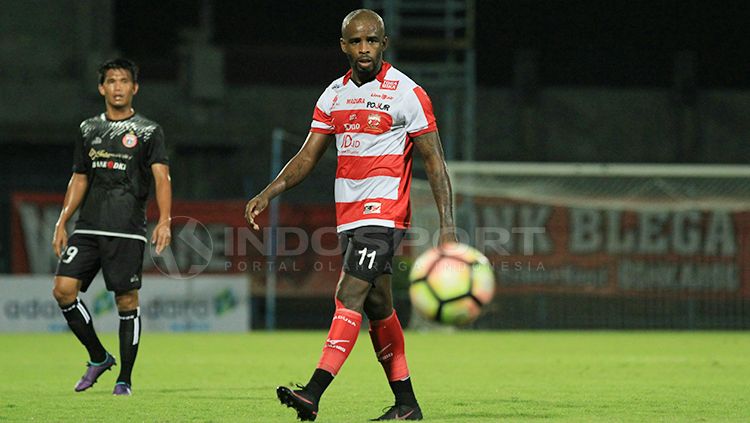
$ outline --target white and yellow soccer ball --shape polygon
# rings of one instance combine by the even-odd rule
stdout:
[[[488,259],[480,252],[474,248],[460,243],[447,243],[424,252],[416,259],[409,274],[410,284],[409,292],[412,304],[418,313],[429,320],[450,325],[465,325],[475,320],[480,314],[482,307],[490,302],[494,293],[495,284],[494,271]]]

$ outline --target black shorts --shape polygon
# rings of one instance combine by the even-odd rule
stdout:
[[[73,234],[68,240],[67,246],[59,259],[56,272],[56,276],[63,276],[81,280],[82,284],[81,291],[85,293],[101,267],[107,289],[118,294],[141,288],[141,281],[145,242],[139,239],[83,234]]]
[[[404,236],[406,230],[375,226],[364,226],[339,233],[339,240],[344,257],[343,264],[343,270],[347,274],[374,284],[376,278],[383,274],[392,274],[392,259],[397,248]]]

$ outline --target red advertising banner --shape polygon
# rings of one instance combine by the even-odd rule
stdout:
[[[633,205],[632,209],[582,208],[544,205],[493,198],[473,197],[476,245],[493,261],[498,278],[499,293],[539,292],[586,293],[594,295],[630,295],[750,297],[750,211],[703,209]]]
[[[272,265],[267,259],[272,247],[268,209],[257,218],[261,231],[255,231],[248,228],[244,218],[245,201],[174,201],[172,209],[172,245],[165,257],[154,256],[152,249],[147,248],[144,257],[144,272],[161,272],[168,276],[183,279],[203,274],[248,273],[253,275],[253,289],[263,289],[266,273],[269,267],[277,272],[277,288],[279,295],[333,295],[341,266],[341,260],[335,228],[335,210],[333,205],[295,205],[281,204],[276,246],[277,260]],[[34,193],[16,193],[12,195],[11,266],[13,274],[38,273],[49,274],[54,272],[57,261],[51,246],[54,227],[64,198],[62,194]],[[147,208],[148,238],[158,218],[158,209],[152,200]],[[68,235],[72,234],[75,217],[68,227]]]

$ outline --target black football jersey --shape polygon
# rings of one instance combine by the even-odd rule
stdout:
[[[82,202],[74,233],[83,233],[141,239],[146,242],[146,205],[153,178],[150,166],[155,163],[168,164],[163,131],[157,123],[137,114],[127,119],[116,121],[110,120],[103,114],[84,120],[80,126],[80,138],[76,144],[73,171],[88,175],[88,189]]]

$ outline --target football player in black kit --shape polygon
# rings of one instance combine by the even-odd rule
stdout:
[[[133,96],[138,92],[138,67],[132,62],[123,58],[104,62],[99,69],[99,92],[105,99],[105,112],[82,122],[80,126],[80,138],[76,140],[73,173],[68,185],[61,214],[56,225],[52,245],[59,259],[54,284],[53,293],[71,330],[88,351],[89,359],[86,372],[74,387],[77,392],[90,388],[105,371],[116,365],[116,360],[102,345],[95,332],[90,312],[78,296],[79,291],[85,292],[101,268],[107,289],[114,292],[119,315],[120,372],[113,391],[113,395],[131,395],[131,375],[141,335],[141,325],[138,290],[141,286],[142,263],[146,241],[146,204],[153,179],[155,186],[155,195],[159,211],[159,220],[151,237],[157,255],[170,244],[171,185],[163,132],[158,124],[136,113],[132,107]],[[69,239],[66,231],[66,223],[80,207],[80,213]]]

